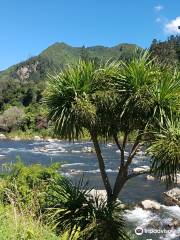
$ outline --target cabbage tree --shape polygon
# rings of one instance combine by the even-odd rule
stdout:
[[[179,111],[180,81],[179,73],[166,70],[155,65],[146,51],[137,58],[132,59],[129,63],[109,61],[104,64],[102,63],[98,65],[93,62],[88,62],[80,61],[76,66],[69,66],[56,75],[50,77],[46,92],[46,100],[49,111],[49,117],[55,125],[55,132],[62,137],[71,140],[80,138],[84,131],[84,128],[88,130],[94,145],[103,182],[107,193],[108,201],[111,202],[116,200],[120,192],[127,180],[138,175],[146,173],[146,171],[135,173],[130,168],[134,158],[142,144],[151,142],[155,137],[154,132],[159,130],[161,125],[165,125],[165,120]],[[100,138],[109,139],[113,139],[120,152],[119,170],[113,187],[111,185],[106,170],[105,165],[100,146]],[[125,152],[131,133],[135,133],[135,138],[132,144],[132,147],[126,160]]]

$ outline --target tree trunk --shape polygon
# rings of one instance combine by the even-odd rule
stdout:
[[[112,197],[112,189],[110,184],[109,179],[106,172],[105,167],[104,160],[102,156],[101,150],[99,144],[96,134],[92,133],[91,132],[91,137],[93,142],[97,157],[99,164],[100,171],[102,178],[107,194],[107,201],[110,202]]]
[[[107,203],[112,203],[116,201],[120,192],[124,186],[127,180],[136,175],[134,175],[130,174],[128,177],[128,170],[129,166],[131,163],[134,156],[135,155],[138,148],[139,143],[137,140],[135,143],[126,162],[125,164],[125,156],[124,152],[125,146],[127,139],[127,134],[125,135],[124,140],[122,146],[119,143],[117,136],[114,137],[115,141],[117,145],[120,150],[121,154],[120,158],[121,158],[120,166],[119,170],[113,189],[111,187],[105,168],[104,159],[103,159],[101,151],[97,137],[97,135],[91,131],[91,136],[94,146],[99,164],[100,171],[105,189],[107,194]]]

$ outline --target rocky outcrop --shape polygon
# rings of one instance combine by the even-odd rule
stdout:
[[[144,210],[160,210],[160,204],[158,202],[151,200],[145,200],[141,202],[140,205]]]
[[[166,205],[171,205],[169,206],[176,205],[180,206],[180,189],[178,188],[174,188],[168,191],[163,193],[163,198]]]
[[[13,73],[12,76],[17,78],[22,81],[24,81],[30,78],[30,75],[35,72],[37,72],[37,70],[39,62],[37,60],[37,62],[30,64],[26,64],[19,67],[16,72]]]

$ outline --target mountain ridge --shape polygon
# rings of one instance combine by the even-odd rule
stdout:
[[[93,59],[94,61],[114,59],[123,59],[127,60],[132,57],[136,49],[143,49],[135,44],[131,44],[125,43],[116,45],[112,47],[100,46],[100,45],[89,47],[81,46],[83,47],[73,47],[63,42],[56,42],[45,49],[38,55],[21,62],[13,65],[6,69],[0,72],[0,111],[4,110],[4,106],[8,104],[13,105],[17,105],[20,103],[26,106],[27,101],[23,99],[27,99],[29,95],[35,103],[40,97],[39,92],[43,91],[45,82],[47,77],[47,73],[53,73],[62,69],[65,65],[70,64],[74,64],[80,59]]]

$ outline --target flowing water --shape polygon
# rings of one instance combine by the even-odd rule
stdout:
[[[6,140],[4,141],[0,141],[0,167],[1,171],[8,171],[7,165],[17,161],[17,155],[27,165],[38,163],[45,165],[50,165],[53,163],[57,162],[61,163],[61,173],[67,176],[76,182],[77,182],[82,175],[85,182],[88,181],[90,188],[103,189],[103,186],[95,153],[82,153],[81,151],[83,147],[92,147],[92,142],[79,142],[71,143],[63,141],[12,141]],[[136,227],[148,228],[150,222],[155,222],[157,227],[157,222],[160,222],[159,228],[161,229],[174,219],[179,220],[180,218],[180,210],[179,206],[169,207],[163,205],[162,193],[166,190],[165,185],[157,180],[151,181],[146,180],[146,176],[139,176],[128,181],[126,184],[119,197],[124,202],[134,204],[146,199],[150,199],[155,200],[161,203],[161,210],[159,213],[155,213],[136,207],[132,210],[126,212],[125,216],[128,220],[129,226]],[[108,175],[112,184],[118,171],[119,159],[119,153],[115,145],[110,145],[102,144],[101,147],[103,155],[105,159],[105,163]],[[180,234],[180,229],[176,229],[165,234],[144,234],[137,238],[139,239],[177,239]],[[140,166],[144,166],[148,165],[148,157],[144,156],[143,151],[140,151],[135,158],[132,165],[132,168]],[[126,150],[126,154],[127,156],[131,145],[129,144]]]

